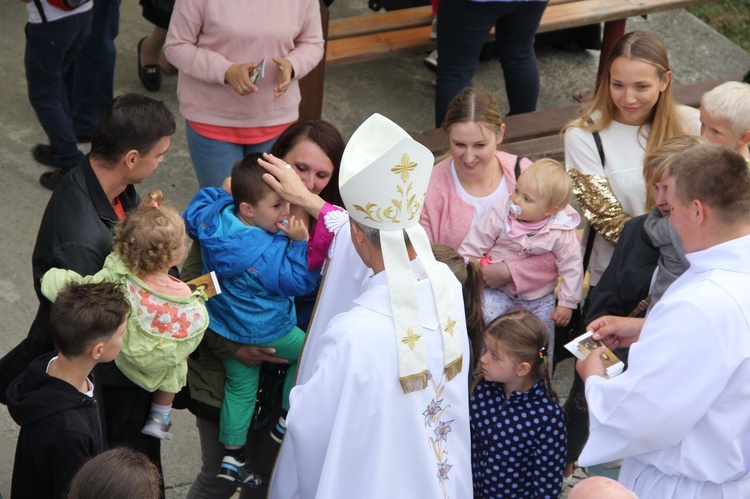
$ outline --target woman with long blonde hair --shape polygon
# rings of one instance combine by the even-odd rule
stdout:
[[[671,90],[672,74],[666,49],[658,37],[650,33],[635,31],[626,34],[616,43],[608,59],[593,102],[582,110],[582,114],[564,127],[565,164],[574,182],[574,193],[588,222],[597,232],[589,268],[591,285],[595,286],[610,259],[624,222],[635,216],[645,213],[648,196],[646,186],[642,176],[643,158],[667,139],[686,134],[698,135],[700,131],[699,113],[696,109],[680,105],[673,100]],[[597,148],[596,134],[600,138],[601,152]]]

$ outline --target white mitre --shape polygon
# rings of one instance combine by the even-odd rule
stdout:
[[[355,131],[348,143],[342,157],[339,180],[341,196],[351,218],[362,225],[379,230],[397,343],[400,382],[405,393],[427,388],[428,378],[416,285],[403,235],[405,231],[429,278],[435,299],[443,342],[445,371],[449,380],[456,376],[462,369],[462,340],[460,332],[455,331],[457,313],[464,312],[454,310],[451,294],[443,280],[426,234],[419,221],[434,161],[432,153],[393,122],[379,114],[374,114]]]

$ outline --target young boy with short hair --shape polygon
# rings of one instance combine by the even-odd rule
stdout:
[[[721,84],[703,95],[700,108],[701,130],[701,135],[709,141],[727,146],[740,154],[750,163],[750,83],[732,81]]]
[[[106,439],[98,394],[99,388],[94,382],[92,370],[97,364],[112,361],[121,348],[130,306],[119,286],[111,283],[72,285],[61,292],[51,311],[51,334],[59,353],[45,354],[36,359],[12,382],[7,391],[8,409],[11,416],[21,427],[16,449],[10,496],[16,498],[64,498],[73,476],[86,461],[106,449]]]
[[[282,410],[289,410],[288,398],[296,376],[296,365],[304,339],[304,332],[297,327],[293,297],[310,293],[316,288],[320,271],[308,271],[307,247],[308,231],[301,221],[289,216],[289,203],[281,199],[262,179],[265,170],[257,164],[261,154],[250,154],[233,167],[231,179],[232,196],[221,188],[204,188],[197,193],[183,215],[188,233],[201,243],[204,271],[215,271],[223,292],[207,302],[210,320],[210,329],[219,335],[234,342],[276,348],[276,356],[289,360],[292,365],[287,372],[283,392]],[[226,449],[218,477],[250,486],[260,485],[260,477],[246,468],[244,447],[255,406],[260,366],[247,366],[235,358],[223,359],[227,379],[220,419],[220,440]],[[283,415],[272,435],[279,442],[283,437],[285,422]]]

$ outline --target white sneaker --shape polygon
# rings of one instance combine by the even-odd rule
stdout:
[[[171,416],[164,417],[156,411],[150,411],[146,423],[142,429],[141,433],[151,436],[158,439],[162,439],[171,440],[173,437]]]
[[[438,59],[438,53],[437,49],[431,52],[424,60],[424,63],[427,68],[435,73],[437,71]]]

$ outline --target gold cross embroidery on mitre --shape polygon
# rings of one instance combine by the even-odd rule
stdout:
[[[419,165],[411,160],[405,152],[402,156],[401,163],[391,168],[391,172],[401,177],[402,185],[397,185],[398,198],[390,198],[391,205],[384,208],[373,202],[368,202],[364,207],[357,204],[353,205],[355,210],[365,214],[365,219],[377,222],[389,222],[393,224],[397,224],[401,223],[401,216],[404,214],[408,216],[408,220],[413,220],[420,211],[422,203],[422,199],[416,200],[417,195],[412,193],[413,185],[412,181],[407,184],[409,178],[409,174]]]

